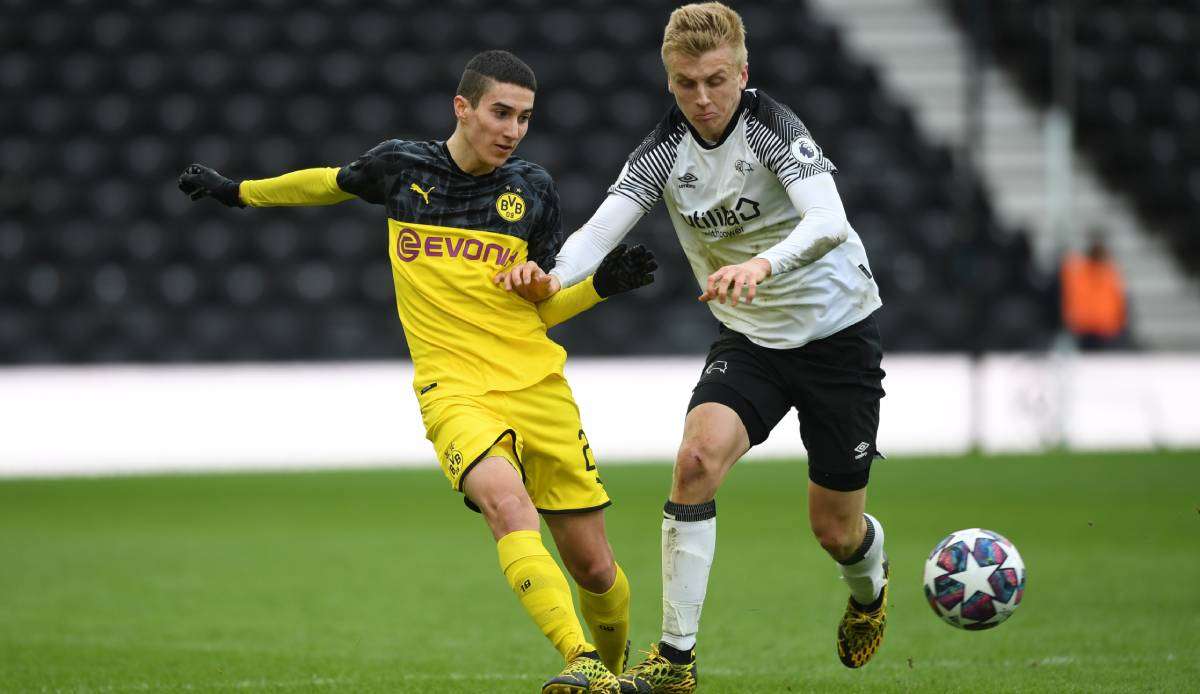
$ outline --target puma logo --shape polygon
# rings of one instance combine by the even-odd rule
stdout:
[[[410,184],[410,190],[419,194],[427,205],[430,204],[429,195],[432,191],[436,189],[435,187],[431,187],[428,191],[422,189],[415,183]]]

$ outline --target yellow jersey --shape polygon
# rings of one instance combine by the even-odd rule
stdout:
[[[399,313],[414,365],[414,388],[420,395],[469,394],[522,389],[562,370],[566,351],[546,335],[546,328],[601,301],[589,281],[558,293],[551,300],[535,305],[493,283],[495,274],[528,260],[535,260],[543,270],[549,270],[563,241],[558,196],[552,177],[540,166],[515,157],[487,175],[475,176],[465,173],[454,163],[444,142],[388,140],[344,168],[314,169],[260,181],[243,181],[239,194],[251,206],[331,203],[356,197],[385,207],[388,219],[388,248]]]

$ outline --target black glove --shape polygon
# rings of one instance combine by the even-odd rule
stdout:
[[[230,207],[245,207],[239,196],[240,182],[234,181],[223,176],[214,170],[199,164],[191,164],[184,171],[178,179],[179,189],[189,196],[192,200],[198,200],[204,197],[209,196]]]
[[[593,275],[593,284],[598,295],[603,298],[636,289],[654,282],[653,272],[658,267],[652,252],[640,244],[628,250],[625,244],[621,244],[608,253]]]

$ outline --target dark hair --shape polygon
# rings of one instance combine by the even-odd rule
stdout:
[[[536,92],[537,88],[536,80],[533,70],[524,62],[508,51],[500,50],[490,50],[475,55],[467,64],[462,75],[456,94],[465,97],[474,108],[493,81],[524,87]]]

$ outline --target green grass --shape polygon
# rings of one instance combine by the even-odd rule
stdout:
[[[493,543],[479,517],[465,510],[436,470],[143,477],[0,482],[0,692],[534,692],[561,661],[523,614],[499,574]],[[869,508],[885,522],[894,578],[889,632],[879,656],[863,671],[847,671],[836,660],[832,636],[846,596],[834,566],[812,539],[807,527],[803,463],[750,463],[735,469],[720,496],[718,549],[704,614],[699,652],[702,692],[1184,691],[1200,683],[1200,455],[1191,453],[886,461],[873,474]],[[920,593],[921,562],[938,539],[951,530],[978,525],[998,530],[1017,543],[1030,569],[1026,601],[1008,624],[980,634],[958,631],[936,620]],[[607,516],[612,545],[634,585],[634,641],[643,647],[659,635],[659,514],[671,472],[666,465],[607,467],[603,474],[616,503]]]

